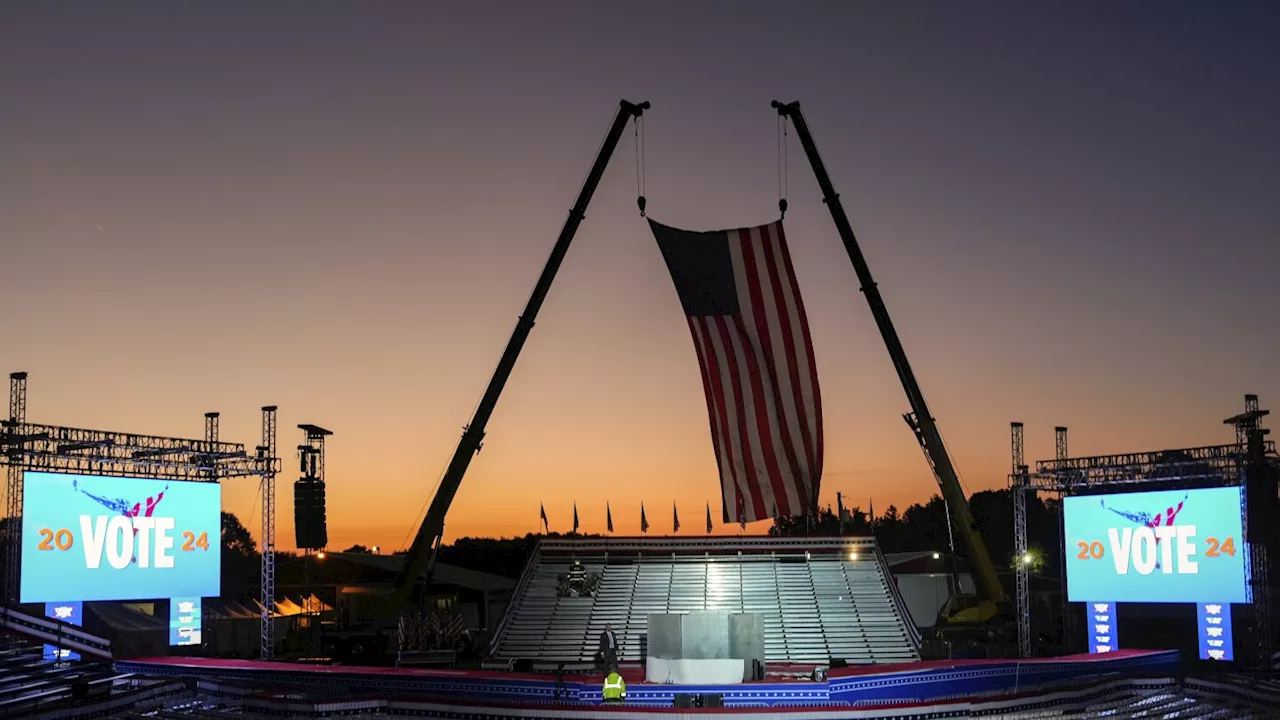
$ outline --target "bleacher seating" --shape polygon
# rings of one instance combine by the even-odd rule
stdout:
[[[642,661],[648,614],[714,610],[760,614],[764,624],[766,662],[827,664],[833,657],[852,665],[919,660],[919,638],[873,538],[628,538],[624,539],[546,539],[539,543],[490,647],[494,659],[575,663],[592,662],[605,624],[610,624],[620,639],[620,661]],[[600,587],[593,597],[558,597],[556,580],[576,560],[590,573],[600,573]]]
[[[0,718],[43,717],[50,709],[68,707],[101,699],[111,694],[115,685],[128,676],[115,673],[109,664],[94,662],[71,662],[57,663],[43,659],[43,649],[40,645],[0,651]]]

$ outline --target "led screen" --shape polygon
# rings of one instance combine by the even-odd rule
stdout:
[[[1218,603],[1200,603],[1197,607],[1199,646],[1199,657],[1203,660],[1232,661],[1234,657],[1233,650],[1233,638],[1230,605]]]
[[[1245,550],[1242,535],[1241,488],[1232,487],[1069,497],[1064,500],[1068,599],[1077,602],[1238,603],[1246,602]]]
[[[79,602],[46,603],[45,613],[46,617],[78,627],[83,627],[83,604]],[[66,649],[62,649],[50,644],[44,644],[43,657],[45,661],[71,661],[80,659],[79,653]]]
[[[1115,616],[1115,603],[1103,602],[1091,602],[1087,604],[1088,625],[1090,637],[1088,644],[1091,654],[1111,652],[1118,649],[1118,639],[1117,620]]]
[[[215,483],[26,472],[23,498],[21,602],[49,602],[152,599],[211,596],[220,594],[220,485]]]
[[[200,645],[201,641],[202,619],[201,598],[175,598],[170,601],[170,637],[169,644],[173,646]]]

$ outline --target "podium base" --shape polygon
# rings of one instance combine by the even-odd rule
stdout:
[[[674,659],[660,658],[649,656],[646,662],[646,681],[652,683],[686,685],[728,685],[741,683],[746,679],[745,662],[741,659]]]

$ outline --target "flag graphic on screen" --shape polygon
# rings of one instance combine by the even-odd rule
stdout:
[[[650,225],[668,267],[687,318],[700,367],[721,483],[723,521],[755,521],[779,515],[793,516],[810,511],[816,506],[823,460],[822,413],[815,360],[807,319],[780,221],[755,228],[700,232],[675,229],[650,220]]]
[[[1100,498],[1100,502],[1103,507],[1113,513],[1142,526],[1154,529],[1163,526],[1173,526],[1178,514],[1182,511],[1190,493],[1186,493],[1181,501],[1177,503],[1176,507],[1168,507],[1162,512],[1158,510],[1154,514],[1143,511],[1133,511],[1121,509],[1107,505],[1106,498]],[[1155,542],[1158,549],[1160,543],[1160,539],[1157,535]],[[1161,566],[1159,560],[1154,564],[1158,570]]]
[[[148,518],[152,517],[155,510],[169,488],[167,483],[157,495],[146,497],[145,508],[143,502],[131,502],[123,498],[108,498],[87,491],[79,487],[79,482],[73,479],[72,486],[73,490],[80,492],[104,507],[129,518],[135,518],[140,516]],[[131,563],[137,563],[136,556],[130,558]],[[138,531],[135,527],[132,534],[137,535]]]

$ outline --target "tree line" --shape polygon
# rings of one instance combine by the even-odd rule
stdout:
[[[776,518],[768,533],[777,537],[824,536],[875,536],[883,552],[947,551],[951,546],[945,502],[936,495],[927,502],[914,504],[901,511],[891,505],[877,518],[858,507],[847,508],[843,524],[835,509],[827,506],[815,517]],[[533,534],[509,538],[462,537],[439,549],[438,562],[514,578],[519,576],[539,539],[543,537],[600,537],[596,535],[551,533],[547,535]],[[233,513],[223,512],[221,533],[223,598],[246,599],[258,595],[260,576],[260,551],[250,532]],[[976,524],[998,568],[1014,564],[1013,505],[1011,490],[976,492],[970,499],[970,508]],[[1034,571],[1056,574],[1061,540],[1059,536],[1059,502],[1027,495],[1027,526]],[[299,554],[277,550],[277,583],[286,583],[301,563],[290,563]],[[0,557],[6,557],[7,526],[10,519],[0,519]],[[968,553],[958,528],[953,528],[956,555],[964,559]],[[372,552],[369,547],[357,544],[343,550],[352,553]]]
[[[876,517],[856,506],[846,509],[843,523],[833,507],[822,508],[817,517],[778,517],[768,531],[774,537],[831,536],[875,536],[883,552],[948,551],[954,545],[957,557],[968,558],[968,550],[958,528],[949,528],[946,504],[937,494],[927,502],[913,504],[901,511],[892,504]],[[509,538],[462,537],[440,548],[438,562],[515,578],[519,576],[540,537],[601,537],[597,535],[564,533],[530,534]],[[971,514],[997,567],[1008,567],[1018,561],[1014,554],[1013,499],[1010,489],[976,492],[970,499]],[[223,587],[234,595],[246,590],[256,592],[260,559],[251,535],[234,515],[223,512]],[[1060,546],[1059,502],[1027,495],[1027,522],[1029,546],[1037,572],[1056,573]],[[358,544],[341,551],[347,553],[371,553],[370,547]],[[277,552],[281,561],[296,557],[295,553]],[[403,548],[391,554],[405,554]]]
[[[776,519],[768,534],[780,537],[849,535],[860,536],[874,535],[883,553],[922,551],[947,552],[954,545],[956,556],[967,559],[969,554],[959,527],[949,520],[946,503],[940,496],[935,495],[925,504],[912,504],[902,511],[892,504],[879,516],[874,518],[857,506],[847,509],[843,524],[835,509],[829,506],[820,510],[817,518],[793,517]],[[976,529],[982,536],[992,560],[998,568],[1010,566],[1021,560],[1015,556],[1013,496],[1011,489],[975,492],[968,501]],[[1028,546],[1037,572],[1056,572],[1060,545],[1060,502],[1055,499],[1043,500],[1033,493],[1026,496]]]

